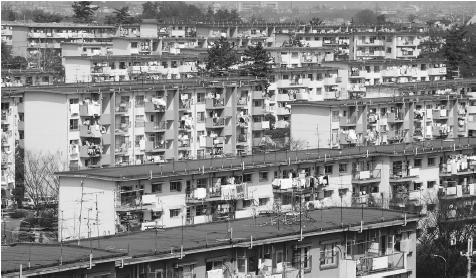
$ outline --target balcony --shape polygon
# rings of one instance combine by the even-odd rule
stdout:
[[[264,98],[264,92],[262,91],[251,91],[251,95],[253,100],[265,99]]]
[[[81,146],[80,149],[80,156],[81,158],[85,158],[100,157],[101,155],[101,149],[99,145],[93,145],[89,146]]]
[[[246,106],[248,105],[248,101],[247,97],[242,97],[240,98],[239,98],[237,102],[237,106],[240,107]]]
[[[276,101],[281,102],[286,102],[290,101],[289,94],[277,94],[276,97]]]
[[[101,130],[99,125],[93,125],[89,126],[81,125],[80,128],[80,137],[97,138],[101,138],[102,136]]]
[[[355,172],[353,175],[352,179],[352,183],[359,184],[372,183],[379,182],[381,179],[381,172],[380,168],[375,170],[369,171],[370,170]]]
[[[164,131],[167,129],[167,123],[166,121],[162,121],[160,122],[145,122],[144,125],[144,131],[147,133],[153,133],[157,132]]]
[[[116,134],[124,134],[129,132],[130,124],[128,123],[121,123],[117,124],[115,131]]]
[[[219,118],[207,118],[205,123],[205,127],[208,128],[223,128],[225,125],[225,118],[221,117]]]
[[[99,116],[101,113],[101,105],[99,104],[89,103],[91,104],[84,104],[79,106],[79,113],[81,117],[92,116]]]
[[[152,101],[146,102],[144,104],[144,111],[148,113],[163,112],[167,111],[166,110],[166,105],[165,100],[164,100],[161,98],[156,101],[153,101],[157,98],[153,98]]]
[[[339,125],[342,127],[351,126],[356,126],[357,121],[357,117],[355,116],[353,116],[349,118],[345,117],[340,117],[339,121]]]
[[[189,110],[191,108],[191,104],[190,101],[180,101],[179,106],[179,110]]]
[[[401,252],[397,253],[383,256],[369,257],[364,257],[357,259],[356,264],[356,277],[372,276],[379,277],[379,273],[384,273],[389,275],[395,275],[408,272],[406,268],[407,264],[406,254]]]
[[[256,106],[258,107],[253,107],[252,112],[253,115],[262,115],[266,114],[266,110],[264,106]]]
[[[444,120],[448,119],[448,113],[446,109],[433,109],[433,119],[436,120]]]
[[[206,109],[214,109],[223,108],[225,105],[224,99],[206,99],[205,106],[206,104]]]
[[[19,121],[18,124],[18,130],[24,130],[24,121]]]
[[[397,173],[393,173],[390,177],[389,181],[392,182],[404,182],[413,181],[414,179],[419,177],[420,173],[420,169],[418,168],[413,168],[406,171],[407,170],[403,170]]]
[[[147,141],[145,144],[145,152],[154,152],[165,151],[166,147],[165,143],[155,142]]]
[[[404,120],[404,114],[400,112],[398,113],[388,113],[387,118],[387,122],[390,123],[396,123],[403,122]]]
[[[291,113],[289,108],[285,107],[278,107],[276,111],[277,115],[289,115]]]
[[[446,127],[438,126],[433,126],[432,129],[432,136],[435,137],[447,137],[448,135],[448,129]]]
[[[197,203],[195,202],[201,203],[204,201],[234,200],[244,199],[248,198],[248,190],[246,182],[241,184],[232,184],[222,185],[217,189],[215,189],[212,193],[211,189],[207,192],[206,188],[197,188],[191,193],[186,197],[188,203]]]
[[[126,114],[128,113],[130,108],[130,104],[128,103],[120,103],[116,108],[115,110],[116,114]]]

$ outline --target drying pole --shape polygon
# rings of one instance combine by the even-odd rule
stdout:
[[[81,180],[81,193],[80,208],[79,219],[78,236],[78,246],[80,245],[81,231],[81,227],[82,219],[81,221],[82,215],[82,209],[83,203],[84,189],[83,180]]]

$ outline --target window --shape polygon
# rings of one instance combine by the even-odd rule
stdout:
[[[306,273],[311,271],[312,267],[312,263],[311,259],[312,259],[310,252],[311,250],[311,246],[306,246],[304,247],[297,247],[297,248],[293,250],[292,264],[294,268],[298,269],[301,267]]]
[[[197,93],[197,103],[205,103],[205,93]]]
[[[428,181],[427,184],[427,188],[432,188],[436,185],[436,181]]]
[[[421,64],[421,70],[423,71],[427,69],[427,65],[425,64]]]
[[[136,97],[136,106],[144,106],[144,95],[139,95],[137,96]]]
[[[422,165],[422,159],[414,159],[414,167],[416,168],[420,168]]]
[[[237,261],[237,268],[239,273],[246,273],[247,258],[238,258]]]
[[[195,209],[195,215],[198,216],[202,216],[207,214],[207,205],[197,205]]]
[[[180,213],[180,209],[170,209],[170,218],[178,217]]]
[[[178,65],[177,61],[172,61],[171,66],[171,68],[177,68],[178,66]]]
[[[78,130],[78,124],[79,120],[77,119],[70,119],[70,130]]]
[[[328,165],[326,166],[325,167],[325,174],[332,174],[333,172],[333,167],[332,165]]]
[[[137,48],[138,46],[138,42],[131,42],[131,48]]]
[[[414,190],[421,190],[422,183],[416,183],[415,181],[414,186]]]
[[[336,243],[329,243],[327,244],[323,244],[321,247],[320,262],[321,268],[324,266],[328,266],[337,265]]]
[[[393,53],[392,52],[392,48],[391,47],[387,47],[386,49],[386,53],[389,54]]]
[[[170,182],[170,192],[181,192],[181,190],[182,186],[180,181],[176,181],[174,182]]]
[[[78,104],[79,103],[79,99],[77,98],[73,98],[69,100],[70,104]]]
[[[264,182],[268,181],[268,172],[259,172],[259,180],[260,182]]]
[[[198,123],[202,123],[205,122],[205,112],[197,112],[197,121]]]
[[[252,203],[251,204],[251,200],[243,200],[243,208],[246,208],[250,207]]]
[[[327,198],[332,196],[333,192],[333,190],[325,190],[324,193],[324,197]]]
[[[259,198],[259,204],[260,206],[264,206],[268,204],[269,200],[269,198]]]
[[[249,174],[243,174],[243,182],[246,183],[251,183],[252,181],[252,175],[251,173]]]
[[[313,78],[313,74],[308,74],[308,79],[312,80],[310,81],[315,80]]]
[[[152,184],[152,188],[151,192],[154,193],[161,193],[162,191],[162,183],[154,183]]]
[[[428,166],[435,166],[435,161],[436,161],[434,157],[432,158],[428,158]]]
[[[344,173],[347,172],[347,164],[339,164],[339,171],[340,173]]]

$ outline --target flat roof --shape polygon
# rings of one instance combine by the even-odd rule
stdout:
[[[63,261],[63,265],[69,264],[88,263],[91,249],[86,247],[71,245],[63,245],[62,252],[59,244],[20,243],[9,246],[2,246],[1,251],[1,274],[19,271],[20,264],[22,264],[24,273],[27,273],[32,270],[55,266],[59,266],[61,254]],[[93,248],[92,251],[94,260],[118,257],[125,255],[125,252]],[[30,259],[30,269],[28,269],[29,257]]]
[[[328,61],[322,63],[335,64],[357,65],[368,64],[408,64],[425,62],[432,63],[436,63],[447,62],[447,60],[446,59],[438,58],[418,58],[414,59],[375,59],[359,60],[337,61]]]
[[[322,162],[332,162],[336,160],[342,160],[356,158],[360,158],[363,156],[375,157],[384,155],[391,156],[403,156],[403,154],[410,155],[417,153],[434,152],[441,150],[453,150],[453,148],[460,150],[467,149],[476,144],[476,138],[457,138],[451,141],[433,140],[409,144],[404,143],[400,144],[368,146],[364,147],[355,147],[343,149],[310,149],[295,151],[276,151],[260,154],[223,158],[171,161],[172,162],[131,166],[99,168],[74,171],[70,171],[55,173],[59,176],[83,178],[83,177],[115,181],[125,181],[133,179],[152,179],[188,175],[198,175],[206,173],[229,171],[238,171],[249,172],[261,168],[266,168],[272,166],[287,166],[291,164]]]
[[[289,72],[299,72],[318,71],[336,71],[339,69],[336,67],[329,67],[318,65],[314,65],[310,66],[294,67],[278,68],[274,68],[272,69],[272,73]]]
[[[29,27],[36,28],[48,27],[57,28],[103,28],[116,29],[117,27],[113,25],[101,25],[85,24],[81,24],[68,22],[64,22],[56,23],[57,22],[49,23],[39,23],[31,21],[32,22],[18,21],[2,21],[0,25],[19,26]]]
[[[128,251],[129,256],[136,258],[156,255],[150,261],[157,260],[161,257],[180,256],[180,248],[183,244],[183,251],[191,253],[203,248],[215,249],[235,247],[249,247],[253,236],[253,243],[257,245],[264,242],[268,243],[296,239],[300,238],[300,227],[299,222],[279,226],[270,224],[270,216],[258,216],[254,218],[238,219],[222,222],[218,222],[169,228],[157,231],[157,239],[155,230],[127,233],[111,236],[100,237],[99,246],[118,251]],[[397,225],[401,226],[405,222],[417,222],[419,216],[398,211],[383,209],[342,207],[324,209],[312,210],[302,214],[302,228],[304,237],[316,234],[325,234],[360,229],[362,219],[364,225],[364,229]],[[91,241],[92,247],[98,248],[98,241]],[[90,241],[82,240],[82,246],[88,246]],[[228,233],[228,227],[232,233],[232,239]],[[155,253],[156,246],[158,251]]]
[[[74,56],[67,56],[63,58],[70,59],[79,59],[96,61],[109,60],[152,60],[173,58],[180,59],[184,59],[197,60],[197,57],[186,54],[176,54],[164,53],[166,54],[158,55],[154,54],[150,55],[103,55],[81,56],[80,55]]]
[[[298,101],[290,102],[291,106],[304,106],[327,107],[336,107],[354,105],[369,105],[386,104],[400,102],[420,101],[431,100],[446,100],[449,98],[461,98],[465,95],[454,94],[450,95],[449,94],[439,95],[424,95],[402,96],[394,96],[384,97],[370,98],[350,99],[336,100],[314,101]]]

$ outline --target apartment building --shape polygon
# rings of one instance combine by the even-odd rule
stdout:
[[[24,108],[21,102],[21,97],[17,96],[11,96],[7,99],[3,100],[6,93],[2,92],[1,113],[1,126],[2,130],[1,141],[1,174],[2,207],[4,205],[9,205],[11,201],[12,192],[15,187],[15,152],[18,144],[22,145],[24,133],[23,116]]]
[[[319,66],[316,64],[310,66],[298,67],[291,67],[275,68],[271,74],[270,79],[270,84],[267,91],[266,102],[266,110],[275,120],[271,128],[289,128],[291,112],[291,102],[298,100],[310,100],[321,101],[325,99],[335,99],[341,90],[340,85],[342,80],[338,75],[338,68],[324,67]]]
[[[319,150],[313,149],[285,152],[272,152],[252,156],[181,161],[174,161],[164,164],[81,170],[59,173],[60,181],[59,209],[64,213],[63,237],[87,237],[87,232],[78,228],[86,226],[85,220],[80,225],[77,216],[86,214],[87,207],[92,209],[91,214],[103,221],[97,231],[101,235],[129,231],[143,230],[153,226],[169,227],[251,217],[274,212],[293,212],[315,208],[365,206],[410,210],[425,214],[438,202],[437,195],[440,190],[440,170],[449,158],[466,156],[471,161],[475,142],[471,137],[450,142],[430,141],[425,145],[417,144],[411,146],[403,144],[370,147],[366,149],[352,148],[344,150]],[[474,188],[474,176],[465,181]],[[465,171],[473,171],[472,160]],[[78,196],[95,198],[78,199]]]
[[[50,71],[45,71],[37,69],[28,69],[26,70],[2,70],[1,73],[2,82],[1,83],[1,87],[12,87],[35,86],[41,86],[54,85],[63,81],[58,77],[56,72]]]
[[[417,216],[388,210],[349,208],[340,209],[332,208],[324,210],[316,210],[307,212],[300,225],[296,218],[289,217],[285,229],[276,223],[269,222],[270,217],[258,217],[254,219],[233,220],[226,222],[153,230],[84,240],[78,245],[77,241],[63,243],[61,253],[58,244],[42,245],[29,245],[21,244],[5,247],[2,256],[2,277],[20,277],[20,263],[25,267],[31,262],[30,268],[23,269],[21,276],[32,277],[43,275],[53,277],[69,277],[76,276],[99,277],[157,278],[162,277],[172,278],[219,277],[248,278],[252,277],[271,278],[282,277],[293,278],[346,277],[415,277],[416,269],[416,230]],[[19,252],[25,254],[31,248],[31,257],[18,257]],[[57,256],[63,258],[63,264],[59,263]]]
[[[78,56],[93,56],[100,55],[98,56],[112,55],[113,53],[112,48],[113,44],[110,42],[61,42],[61,57]]]
[[[46,49],[55,51],[60,54],[62,42],[108,42],[116,33],[116,26],[110,26],[88,25],[65,23],[34,23],[12,22],[2,22],[2,40],[8,43],[11,43],[13,55],[26,56],[24,57],[37,55],[41,51]]]
[[[90,167],[152,163],[172,159],[182,159],[207,157],[218,157],[228,154],[250,154],[253,146],[260,144],[264,131],[269,128],[269,122],[264,119],[265,109],[262,80],[251,78],[191,79],[177,81],[165,80],[89,84],[88,88],[80,84],[69,84],[53,87],[5,88],[1,103],[9,103],[11,107],[24,107],[25,114],[21,116],[15,111],[11,112],[12,116],[20,120],[19,125],[24,126],[26,131],[24,139],[26,150],[56,153],[61,152],[71,169]],[[44,125],[48,123],[48,129],[37,129],[38,125]],[[12,135],[11,139],[19,139]]]
[[[348,92],[358,94],[359,92],[363,93],[366,91],[366,87],[373,86],[383,85],[391,83],[401,83],[427,81],[438,81],[446,79],[446,61],[441,59],[375,59],[370,60],[342,62],[341,61],[329,62],[326,61],[321,64],[324,66],[339,68],[339,75],[342,79]]]
[[[166,54],[162,55],[107,55],[85,56],[71,56],[63,57],[63,63],[65,70],[65,83],[84,82],[99,82],[120,81],[143,80],[178,79],[191,77],[188,74],[196,75],[197,67],[198,57],[194,56],[178,54]]]
[[[423,26],[418,26],[410,28],[406,28],[402,26],[394,25],[386,25],[382,26],[354,27],[352,33],[352,38],[350,44],[350,60],[380,59],[385,58],[394,59],[417,58],[422,50],[418,46],[423,42],[427,41],[429,37],[428,32],[428,28]]]
[[[466,84],[458,81],[442,82],[438,84],[428,82],[403,84],[398,87],[376,87],[371,90],[367,88],[366,98],[341,100],[322,102],[309,102],[305,101],[292,103],[291,125],[291,137],[297,140],[301,140],[313,148],[339,148],[351,146],[377,145],[404,142],[424,141],[430,139],[448,139],[468,136],[468,124],[474,122],[469,120],[468,107],[470,107],[469,98],[466,92],[471,92],[472,81],[468,80]],[[301,123],[304,121],[309,124],[305,127],[292,123]]]

